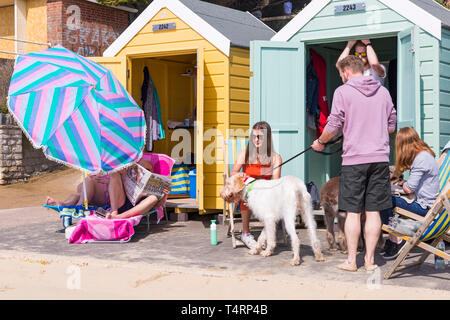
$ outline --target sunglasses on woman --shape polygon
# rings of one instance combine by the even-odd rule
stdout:
[[[265,137],[264,136],[263,134],[258,134],[260,135],[252,135],[252,139],[257,139],[261,140]]]
[[[353,54],[358,57],[361,56],[362,57],[366,57],[367,55],[367,53],[365,52],[360,52],[362,53],[356,52]]]

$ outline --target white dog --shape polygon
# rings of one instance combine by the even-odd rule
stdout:
[[[283,219],[286,230],[290,237],[293,253],[293,258],[290,265],[300,265],[300,242],[295,229],[295,222],[297,214],[300,213],[303,220],[308,229],[310,238],[316,261],[323,261],[325,260],[321,252],[319,240],[317,239],[315,218],[313,218],[311,198],[303,181],[293,176],[287,176],[274,180],[256,180],[252,178],[246,178],[244,179],[242,175],[238,174],[228,178],[224,186],[221,191],[221,196],[225,201],[230,202],[238,200],[244,200],[256,218],[264,223],[264,227],[258,239],[258,244],[256,248],[249,251],[249,253],[254,255],[259,254],[266,257],[271,255],[276,245],[276,223]],[[264,245],[267,240],[266,250],[262,251]]]

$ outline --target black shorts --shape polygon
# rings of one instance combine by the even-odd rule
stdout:
[[[389,165],[386,161],[381,163],[376,163],[342,166],[342,169],[339,184],[339,194],[338,198],[339,206],[339,210],[355,213],[360,213],[364,210],[369,211],[380,211],[392,208],[392,202],[389,171]]]
[[[131,202],[128,198],[129,197],[125,196],[125,203],[118,209],[118,213],[120,214],[133,208],[134,207]],[[139,200],[138,201],[136,204],[137,206],[143,199],[143,198]]]

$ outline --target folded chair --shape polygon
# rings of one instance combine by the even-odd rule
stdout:
[[[152,163],[153,171],[154,173],[167,176],[171,176],[171,171],[174,164],[175,160],[167,155],[163,154],[153,153],[143,153],[142,159],[148,160]],[[154,208],[148,212],[143,214],[143,216],[146,216],[147,223],[147,228],[146,232],[148,232],[150,228],[150,215],[154,213],[163,212],[163,213],[167,222],[168,220],[167,212],[165,205],[166,201],[165,199],[161,206]]]
[[[450,180],[450,175],[448,167],[449,166],[450,166],[447,159],[447,167],[445,168],[443,167],[442,166],[442,165],[447,158],[448,153],[450,153],[450,140],[449,140],[444,148],[443,148],[441,157],[439,158],[438,163],[439,168],[441,168],[442,167],[442,171],[443,173],[445,169],[447,173],[447,178],[446,176],[447,181]],[[444,236],[444,240],[450,243],[450,228],[449,228]]]
[[[230,176],[232,169],[241,151],[245,150],[249,139],[241,138],[233,139],[223,140],[224,168],[223,178],[225,183],[226,179]],[[236,239],[235,234],[235,222],[243,220],[235,217],[235,213],[240,213],[240,204],[239,202],[228,204],[224,201],[223,214],[223,223],[228,224],[227,231],[227,236],[231,236],[233,248],[236,248],[237,244],[244,245],[242,241]],[[284,223],[282,225],[284,237],[283,237],[285,245],[287,242],[287,234],[284,227]],[[249,221],[256,221],[258,220],[252,219]],[[228,215],[227,212],[227,207],[228,209]]]
[[[224,171],[223,176],[224,186],[226,180],[230,175],[233,167],[236,161],[239,154],[245,149],[249,139],[241,138],[233,139],[223,140],[224,167]],[[223,223],[228,224],[227,231],[227,236],[231,235],[233,248],[236,248],[237,244],[237,240],[235,234],[234,224],[237,220],[234,216],[235,213],[240,213],[240,203],[233,203],[229,204],[224,201],[223,214]],[[227,212],[227,206],[228,208],[228,215]]]
[[[383,225],[382,229],[387,232],[403,239],[407,241],[400,251],[399,255],[391,266],[390,265],[384,276],[385,279],[389,279],[393,273],[403,270],[410,267],[420,265],[425,261],[429,254],[435,254],[445,259],[450,260],[450,255],[440,250],[436,249],[437,244],[443,239],[448,237],[448,231],[450,227],[450,205],[449,201],[450,195],[450,153],[447,149],[442,155],[439,161],[440,164],[439,171],[440,193],[425,217],[421,216],[400,208],[394,208],[393,211],[398,214],[417,221],[423,222],[413,236],[409,236],[397,231],[388,225]],[[401,265],[414,247],[419,247],[425,251],[416,262],[404,265]],[[429,244],[425,242],[431,240],[433,241]]]

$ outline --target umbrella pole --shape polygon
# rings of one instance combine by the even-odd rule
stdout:
[[[87,192],[86,189],[85,174],[83,171],[82,175],[83,179],[83,185],[84,201],[84,207],[86,211],[88,208]]]

